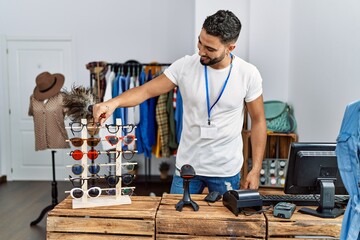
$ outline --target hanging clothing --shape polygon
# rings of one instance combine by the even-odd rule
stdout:
[[[150,148],[156,144],[156,129],[157,131],[156,124],[156,117],[155,113],[156,109],[157,97],[154,97],[147,100],[148,104],[148,114],[149,112],[148,119],[148,127],[147,132],[149,140],[149,146]],[[147,76],[147,81],[151,81],[153,78],[152,72],[151,69],[150,69]]]
[[[174,88],[174,90],[169,92],[168,95],[168,97],[166,105],[166,111],[168,116],[169,130],[169,141],[168,145],[171,150],[176,150],[178,146],[178,144],[176,140],[176,130],[174,114],[174,109],[175,111],[174,105],[177,105],[175,104],[174,103],[174,94],[176,94],[176,92],[177,88]]]
[[[113,68],[111,68],[110,71],[110,73],[106,75],[106,88],[103,100],[106,101],[111,99],[112,97],[112,92],[114,81],[116,76]],[[105,150],[113,149],[114,147],[106,141],[101,141],[102,149]],[[99,133],[99,138],[100,136],[103,140],[105,137],[105,136],[109,135],[108,130],[105,128],[100,128]],[[105,122],[104,124],[113,124],[113,118],[111,117],[109,117]]]
[[[86,64],[86,68],[89,70],[95,81],[93,87],[95,95],[101,103],[102,101],[103,103],[103,98],[105,93],[106,85],[106,80],[105,76],[108,70],[108,67],[106,62],[102,61],[98,62],[90,62]]]
[[[140,104],[140,122],[137,128],[135,129],[137,138],[137,147],[138,153],[144,153],[144,156],[147,157],[151,156],[151,146],[149,151],[148,145],[149,147],[149,142],[147,133],[148,121],[148,105],[147,101],[144,101],[144,102]],[[142,70],[139,76],[139,84],[141,85],[145,83],[146,79],[146,75],[144,71]]]
[[[340,237],[340,239],[353,240],[360,240],[360,101],[358,101],[347,105],[342,122],[340,132],[337,138],[337,143],[336,152],[339,170],[344,184],[350,196],[343,219]]]
[[[45,103],[36,99],[31,95],[30,99],[30,103],[28,113],[29,116],[33,116],[34,121],[35,141],[35,151],[50,149],[55,149],[70,148],[69,142],[65,142],[68,138],[67,132],[65,128],[64,120],[65,116],[63,106],[63,95],[61,92],[48,99],[49,100]]]
[[[181,133],[182,135],[183,115],[183,109],[182,98],[181,93],[179,87],[177,91],[176,104],[176,108],[174,114],[175,123],[176,131],[176,139],[178,144],[180,143]]]
[[[160,143],[159,142],[156,144],[160,144],[161,147],[161,156],[164,157],[170,157],[169,140],[169,131],[168,116],[166,110],[166,105],[168,98],[168,94],[166,93],[159,96],[158,99],[156,107],[156,120],[160,137]]]

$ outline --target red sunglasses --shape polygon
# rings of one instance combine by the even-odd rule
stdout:
[[[75,160],[81,160],[83,156],[85,153],[80,150],[76,149],[78,150],[71,151],[69,155]],[[89,159],[94,160],[99,156],[100,152],[101,151],[93,150],[89,150],[86,154]]]

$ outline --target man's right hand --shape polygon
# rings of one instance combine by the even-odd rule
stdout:
[[[106,102],[104,102],[96,104],[93,107],[93,117],[95,121],[95,122],[99,122],[102,126],[108,118],[112,115],[115,110],[115,109],[109,101]]]

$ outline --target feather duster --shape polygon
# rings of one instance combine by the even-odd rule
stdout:
[[[73,86],[70,91],[64,90],[63,107],[64,107],[65,115],[69,117],[72,121],[76,121],[78,122],[85,118],[88,120],[92,119],[92,107],[96,102],[96,98],[92,92],[92,88],[86,88],[82,86]]]

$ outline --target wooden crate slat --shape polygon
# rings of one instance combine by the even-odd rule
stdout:
[[[86,209],[55,209],[51,211],[48,216],[65,216],[94,217],[113,218],[117,218],[121,219],[125,218],[130,219],[154,219],[155,217],[155,210],[151,210],[145,209],[140,212],[141,211],[127,210],[109,210],[105,209],[101,210],[97,208],[88,208]]]
[[[221,235],[230,236],[247,236],[258,237],[265,236],[266,232],[266,223],[264,222],[245,221],[240,224],[236,221],[231,221],[223,220],[225,221],[211,219],[199,221],[199,219],[180,218],[175,221],[169,218],[157,218],[156,223],[157,227],[156,229],[157,233],[166,233],[187,234],[191,235],[214,236],[223,236]]]
[[[136,209],[136,210],[140,208],[156,210],[159,204],[161,198],[160,197],[152,198],[148,197],[152,200],[146,200],[143,198],[139,198],[131,197],[133,203],[129,204],[117,205],[100,207],[96,207],[96,209],[102,209],[115,210],[122,209],[120,210],[127,209]],[[55,207],[57,209],[68,209],[72,208],[72,200],[71,198],[67,198]]]
[[[157,240],[174,240],[172,239],[187,240],[254,240],[254,238],[250,238],[241,236],[238,237],[234,236],[229,237],[223,236],[203,236],[185,235],[167,234],[157,234],[156,237]],[[255,238],[258,239],[266,239],[264,238]]]
[[[138,220],[115,219],[101,218],[86,218],[64,217],[48,217],[47,222],[47,231],[52,232],[67,232],[92,233],[115,234],[122,234],[145,235],[154,235],[154,229],[155,225],[154,221]]]
[[[329,236],[338,238],[341,228],[341,222],[336,224],[327,222],[323,222],[319,220],[315,222],[311,221],[299,222],[268,222],[268,235],[271,236],[309,236]]]
[[[160,206],[157,212],[156,218],[179,218],[194,219],[192,218],[199,219],[206,219],[214,217],[214,212],[216,212],[216,219],[223,220],[230,219],[235,222],[240,221],[265,221],[263,214],[256,214],[248,216],[244,216],[243,214],[239,214],[237,217],[229,210],[225,207],[202,207],[200,206],[198,211],[195,212],[192,208],[187,207],[183,207],[182,212],[176,211],[175,206]]]
[[[149,236],[132,236],[112,235],[92,234],[72,233],[66,233],[48,232],[47,235],[47,240],[75,240],[73,239],[80,240],[90,240],[88,239],[95,240],[135,240],[139,239],[140,240],[153,239],[153,237]]]

